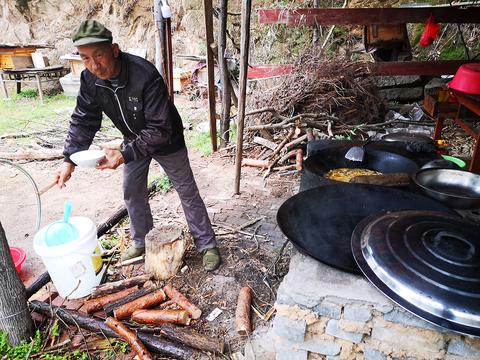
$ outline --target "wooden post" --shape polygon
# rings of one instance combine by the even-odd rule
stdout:
[[[216,122],[215,99],[216,89],[215,91],[214,66],[214,56],[212,46],[214,45],[213,28],[213,11],[212,0],[204,0],[204,10],[205,24],[207,56],[208,87],[209,113],[210,129],[210,133],[212,148],[213,151],[217,151],[217,135]]]
[[[225,147],[229,141],[230,127],[231,92],[231,86],[229,77],[229,73],[225,56],[226,48],[226,36],[228,17],[228,0],[220,0],[220,6],[219,21],[220,23],[218,35],[219,48],[218,53],[218,57],[221,81],[222,93],[221,123],[220,130],[220,147]]]
[[[154,10],[155,32],[155,65],[158,71],[163,75],[163,64],[161,38],[161,24],[162,20],[160,4],[160,0],[154,0]]]
[[[9,99],[8,98],[8,92],[7,88],[6,83],[3,78],[3,74],[0,73],[0,83],[4,92],[5,98]]]
[[[41,102],[43,102],[43,93],[41,85],[41,79],[39,74],[35,74],[36,82],[40,99]]]
[[[34,327],[30,313],[27,306],[26,291],[15,268],[13,261],[10,255],[10,250],[3,227],[0,222],[0,316],[0,331],[7,332],[9,343],[14,346],[23,341],[29,341],[33,334]]]
[[[241,42],[239,86],[240,86],[238,103],[237,126],[236,158],[235,161],[236,165],[235,186],[234,193],[239,194],[240,192],[240,183],[243,147],[243,139],[244,125],[245,111],[246,95],[247,77],[250,36],[250,21],[252,0],[243,0],[241,14]]]
[[[170,99],[172,103],[174,102],[173,73],[173,56],[172,39],[171,22],[171,18],[165,19],[166,23],[166,41],[167,64],[168,90]]]

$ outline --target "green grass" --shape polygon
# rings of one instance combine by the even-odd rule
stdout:
[[[31,128],[37,129],[43,125],[48,124],[52,125],[63,119],[68,120],[70,116],[71,110],[75,105],[76,98],[66,96],[62,94],[51,96],[46,96],[42,104],[38,98],[32,98],[32,94],[36,93],[35,91],[27,90],[8,99],[4,99],[0,100],[0,134],[16,132],[24,130],[27,131]]]

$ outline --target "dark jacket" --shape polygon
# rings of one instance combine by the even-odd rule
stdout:
[[[91,144],[96,132],[101,128],[102,111],[108,116],[125,137],[122,152],[125,163],[148,156],[156,155],[166,155],[177,151],[185,146],[182,121],[178,111],[169,99],[166,87],[162,78],[154,65],[143,58],[126,53],[120,53],[121,69],[118,86],[116,90],[111,87],[110,82],[99,79],[86,69],[81,74],[81,84],[76,106],[71,117],[70,126],[64,148],[65,161],[70,161],[69,156],[75,152],[88,149]]]

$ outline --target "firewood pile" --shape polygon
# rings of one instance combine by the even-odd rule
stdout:
[[[367,64],[363,62],[354,62],[341,58],[327,60],[318,47],[312,47],[299,56],[294,65],[292,73],[284,77],[278,85],[270,89],[260,89],[251,93],[245,123],[247,150],[247,156],[242,165],[259,167],[265,170],[264,177],[269,175],[273,170],[294,171],[301,169],[301,160],[303,156],[300,149],[308,140],[349,136],[353,131],[361,132],[365,128],[384,120],[385,108],[384,104],[377,94],[377,88],[370,76]]]

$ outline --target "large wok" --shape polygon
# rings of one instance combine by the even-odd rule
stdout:
[[[277,212],[277,223],[282,231],[299,251],[327,264],[354,273],[360,273],[351,251],[351,238],[354,228],[364,217],[384,211],[395,210],[423,210],[442,211],[453,215],[457,214],[446,206],[432,199],[411,192],[398,189],[369,185],[357,184],[337,183],[332,185],[327,185],[300,192],[284,202]]]

